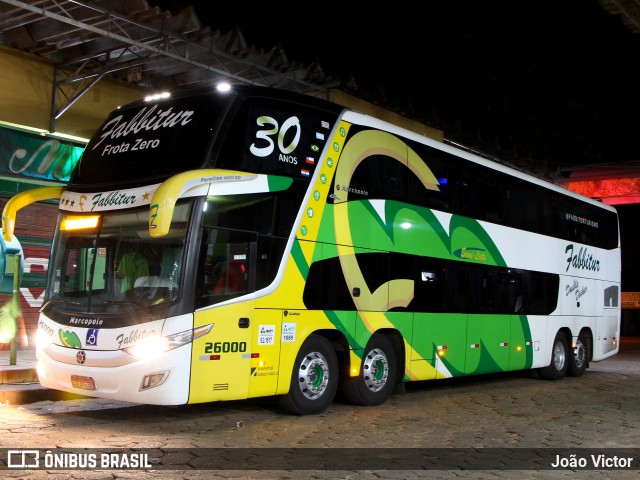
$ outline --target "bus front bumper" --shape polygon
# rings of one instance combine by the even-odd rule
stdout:
[[[189,394],[191,343],[163,353],[158,357],[147,359],[138,359],[121,350],[110,351],[80,350],[51,344],[43,348],[35,349],[38,362],[37,370],[40,383],[45,387],[77,394],[134,403],[164,405],[179,405],[187,403]]]

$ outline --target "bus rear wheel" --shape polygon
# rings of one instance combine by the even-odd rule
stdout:
[[[280,406],[289,413],[297,415],[305,415],[321,413],[327,409],[332,403],[336,393],[338,385],[339,373],[337,355],[331,343],[325,338],[319,335],[312,334],[304,342],[296,358],[292,375],[289,393],[280,398]]]
[[[585,372],[588,362],[588,348],[586,339],[583,333],[580,333],[576,341],[576,344],[571,355],[569,355],[568,370],[567,374],[570,376],[577,377],[582,376]]]
[[[391,394],[395,386],[397,375],[396,355],[392,345],[388,338],[380,334],[374,334],[365,348],[359,375],[355,377],[347,377],[342,384],[342,391],[349,402],[357,405],[370,406],[383,404]]]
[[[567,340],[564,334],[558,331],[553,343],[551,359],[549,366],[539,369],[540,375],[543,379],[554,380],[561,379],[566,375],[569,365]]]

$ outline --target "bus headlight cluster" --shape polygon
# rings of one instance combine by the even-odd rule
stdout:
[[[35,336],[36,348],[42,349],[53,343],[52,334],[45,331],[41,328],[39,328]]]
[[[214,324],[209,324],[204,326],[170,335],[162,337],[150,337],[145,339],[133,346],[123,349],[128,353],[138,358],[150,359],[156,357],[161,354],[191,342],[196,339],[210,332]]]
[[[138,358],[143,358],[147,359],[156,357],[167,350],[168,342],[167,337],[151,337],[145,339],[133,346],[123,349],[128,353]]]

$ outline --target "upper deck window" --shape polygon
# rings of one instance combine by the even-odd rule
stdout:
[[[292,102],[256,97],[245,103],[234,116],[215,164],[218,168],[279,175],[295,178],[308,179],[312,176],[337,117],[337,113],[315,108]]]

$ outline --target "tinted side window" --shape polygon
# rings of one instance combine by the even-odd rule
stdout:
[[[541,231],[543,224],[543,220],[545,213],[539,189],[534,185],[528,184],[513,178],[508,178],[507,185],[508,219],[511,226],[517,228],[534,232]]]
[[[359,263],[364,266],[363,273],[370,290],[375,290],[382,282],[398,278],[414,278],[414,297],[405,310],[416,312],[440,312],[482,314],[515,314],[548,315],[556,308],[559,289],[559,275],[439,259],[397,254],[369,254],[360,255]],[[313,263],[310,269],[303,297],[305,305],[310,309],[335,310],[355,310],[352,294],[348,290],[338,257]],[[389,279],[385,273],[386,259],[389,260]],[[374,262],[380,265],[379,272],[373,269]],[[391,310],[402,310],[406,308],[392,306]]]
[[[473,173],[474,177],[468,180],[474,185],[474,202],[476,209],[477,218],[495,223],[504,223],[505,217],[506,196],[503,187],[503,176],[500,172],[490,171],[480,166],[476,166]]]
[[[450,155],[432,148],[427,147],[416,144],[411,144],[412,148],[417,152],[436,179],[437,184],[426,188],[419,179],[412,171],[409,175],[409,186],[410,202],[417,205],[444,211],[451,211],[450,198],[451,181],[450,174],[457,166],[458,162],[456,158]]]
[[[534,315],[536,314],[543,315],[551,313],[557,307],[557,301],[559,285],[559,276],[555,275],[538,272],[525,272],[523,276],[524,313]]]
[[[411,310],[417,312],[439,312],[443,311],[443,300],[444,278],[445,273],[442,260],[426,257],[417,257],[415,261],[414,290],[414,298],[410,305]],[[392,265],[398,263],[396,260],[392,259]]]
[[[308,309],[325,310],[355,310],[355,305],[346,284],[340,263],[339,258],[336,257],[313,263],[310,267],[303,295],[303,302]]]
[[[340,186],[343,189],[347,189],[349,200],[360,199],[388,199],[402,201],[408,201],[407,178],[407,166],[393,158],[382,155],[372,155],[359,164],[352,176],[350,185]]]
[[[221,229],[204,229],[200,249],[201,264],[198,273],[196,300],[197,308],[225,301],[245,294],[255,289],[255,250],[256,238],[255,234]]]
[[[208,198],[203,220],[204,225],[213,226],[257,232],[261,234],[288,237],[302,201],[308,183],[294,179],[291,186],[285,190],[266,193],[213,196]]]
[[[595,208],[588,204],[582,203],[574,199],[569,199],[566,206],[568,207],[563,219],[567,227],[569,234],[569,240],[587,244],[610,248],[617,246],[617,218],[615,214],[604,210]]]

